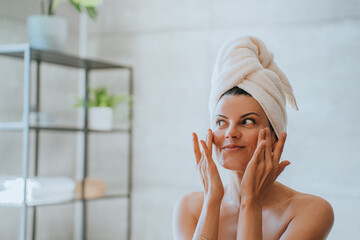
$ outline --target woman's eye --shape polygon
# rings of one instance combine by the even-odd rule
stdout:
[[[224,121],[222,120],[218,120],[216,123],[217,126],[222,126],[224,123]]]
[[[243,122],[244,125],[254,124],[256,122],[252,119],[244,119]]]

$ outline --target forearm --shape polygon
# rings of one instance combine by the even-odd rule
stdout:
[[[262,240],[262,205],[253,198],[245,199],[241,204],[240,207],[238,225],[237,232],[237,236],[236,240]]]
[[[217,240],[218,238],[218,228],[219,224],[220,210],[221,200],[206,200],[205,198],[202,208],[201,212],[192,240],[205,240],[203,239],[212,240]]]

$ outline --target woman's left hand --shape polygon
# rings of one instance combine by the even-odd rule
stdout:
[[[286,138],[286,134],[287,133],[283,132],[275,145],[274,151],[273,152],[270,130],[269,128],[259,130],[258,142],[257,147],[254,153],[252,158],[248,164],[241,182],[241,201],[246,203],[246,200],[252,198],[261,204],[263,195],[267,187],[272,184],[283,171],[290,163],[289,161],[285,161],[279,162],[282,153]]]

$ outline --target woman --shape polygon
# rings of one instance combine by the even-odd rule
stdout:
[[[205,140],[200,141],[202,152],[200,148],[197,135],[193,133],[194,151],[196,162],[204,187],[204,192],[195,192],[186,195],[177,202],[174,213],[174,235],[176,240],[214,240],[237,240],[244,239],[249,240],[268,239],[315,240],[326,239],[333,225],[334,217],[332,208],[328,202],[319,197],[298,192],[275,181],[278,177],[291,162],[280,160],[286,137],[286,100],[297,110],[297,106],[291,86],[286,77],[277,66],[273,60],[273,56],[260,39],[253,37],[241,37],[232,39],[224,44],[218,55],[213,77],[209,106],[212,128],[208,132]],[[213,154],[217,159],[219,164],[230,172],[230,184],[224,187],[213,159]]]

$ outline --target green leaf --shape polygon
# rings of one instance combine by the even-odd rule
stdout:
[[[73,0],[75,3],[81,5],[79,6],[90,7],[94,7],[99,5],[102,4],[103,1],[101,0]]]
[[[81,6],[72,0],[69,0],[69,1],[77,11],[81,13],[82,11],[81,10]]]
[[[123,103],[132,101],[132,96],[126,95],[112,95],[108,94],[108,90],[106,88],[102,87],[98,87],[98,88],[87,90],[89,91],[88,108],[93,107],[109,107],[115,110],[116,106]],[[83,105],[83,99],[77,97],[75,102],[74,107],[82,107]]]
[[[97,16],[97,12],[95,8],[93,7],[86,7],[86,11],[88,15],[92,20],[96,20]]]
[[[54,1],[51,7],[51,12],[53,12],[54,14],[56,7],[57,9],[58,4],[62,1],[65,1],[63,0],[54,0]]]
[[[54,14],[53,9],[53,4],[54,0],[49,0],[48,13],[48,15],[53,15]]]

